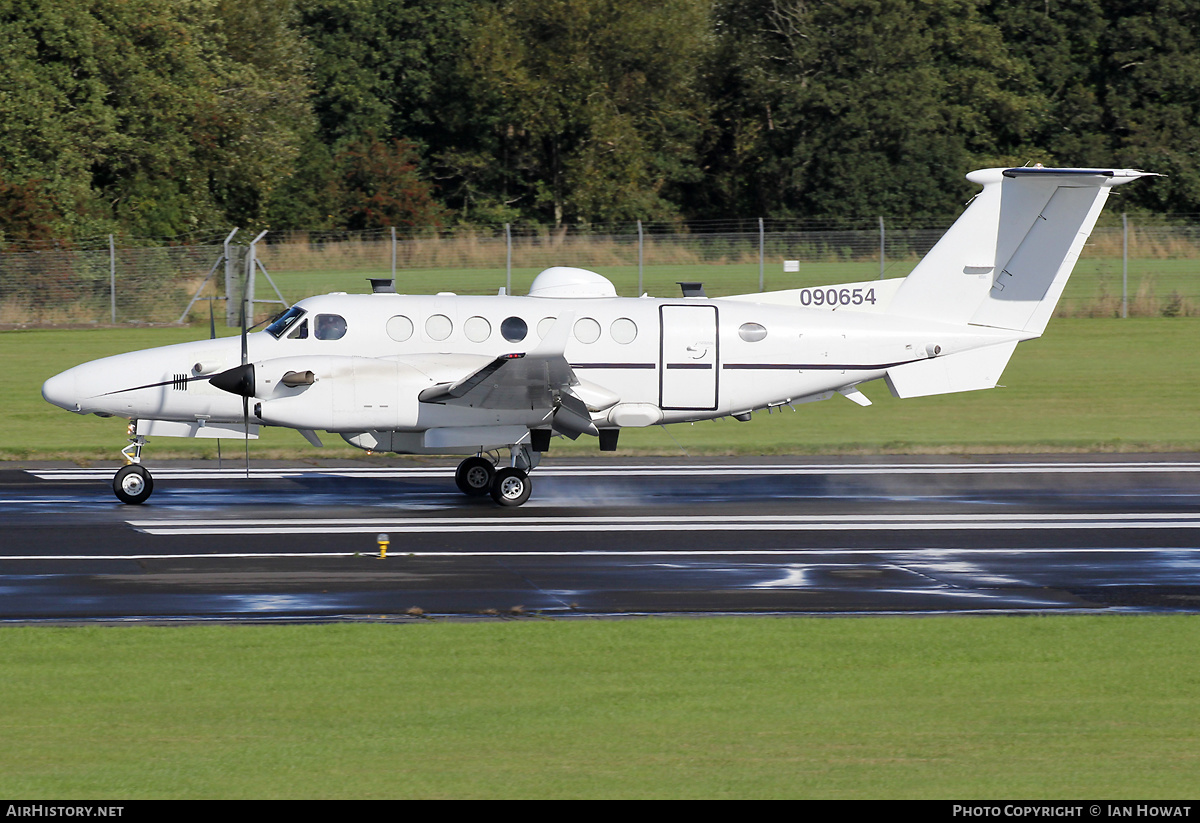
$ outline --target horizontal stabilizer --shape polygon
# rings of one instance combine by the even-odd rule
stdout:
[[[906,398],[994,388],[999,380],[1018,342],[1012,341],[960,353],[936,357],[887,369],[886,379],[889,389],[895,397]]]

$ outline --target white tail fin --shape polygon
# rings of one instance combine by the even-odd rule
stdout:
[[[1024,332],[1031,338],[1042,334],[1112,186],[1149,175],[1143,171],[1102,169],[1054,169],[1035,167],[973,171],[967,178],[984,186],[962,215],[905,280],[888,309],[893,314],[952,323],[994,327]]]

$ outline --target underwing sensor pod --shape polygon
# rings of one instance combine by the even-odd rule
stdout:
[[[42,386],[44,399],[72,412],[129,418],[132,438],[113,489],[125,503],[143,503],[151,494],[154,480],[142,463],[141,449],[149,436],[256,438],[261,426],[291,427],[319,447],[318,430],[336,434],[359,448],[381,452],[467,455],[456,471],[457,486],[467,495],[489,495],[501,506],[519,506],[530,497],[530,474],[555,437],[596,437],[602,450],[615,450],[620,429],[725,417],[748,420],[754,410],[827,399],[835,393],[868,406],[859,384],[880,378],[900,398],[994,388],[1017,344],[1041,336],[1111,188],[1149,174],[1138,170],[1025,168],[976,170],[967,176],[983,190],[907,278],[711,298],[691,282],[681,298],[621,298],[607,278],[587,270],[556,266],[537,275],[528,296],[402,295],[385,288],[364,295],[331,294],[307,298],[292,306],[261,332],[133,352],[80,365],[51,378]]]

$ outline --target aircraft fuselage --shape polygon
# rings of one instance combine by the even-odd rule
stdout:
[[[526,352],[537,345],[561,316],[571,323],[564,354],[579,382],[575,392],[586,402],[596,427],[605,428],[700,420],[824,398],[828,393],[884,376],[887,369],[1017,338],[1012,331],[913,322],[881,314],[778,304],[752,302],[753,295],[733,299],[577,298],[372,294],[333,294],[307,298],[295,306],[304,312],[280,335],[265,331],[247,335],[248,361],[255,365],[255,386],[249,409],[251,422],[345,433],[369,430],[416,432],[439,427],[544,425],[545,408],[481,408],[420,402],[421,391],[453,381],[502,354]],[[240,364],[240,341],[235,337],[181,344],[119,355],[81,365],[46,382],[46,399],[72,411],[167,421],[241,424],[243,411],[240,397],[213,386],[207,378]],[[285,385],[286,374],[310,371],[312,384]]]

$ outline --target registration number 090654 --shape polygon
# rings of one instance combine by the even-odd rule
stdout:
[[[801,289],[799,294],[801,306],[844,306],[869,304],[874,305],[876,300],[874,287],[869,289],[828,287],[822,288]]]

